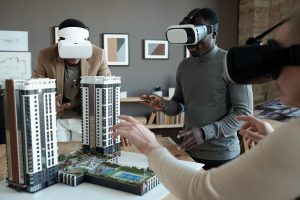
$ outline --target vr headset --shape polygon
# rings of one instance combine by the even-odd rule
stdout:
[[[193,45],[197,44],[200,41],[206,36],[211,33],[216,32],[217,26],[217,24],[213,25],[204,25],[206,24],[200,25],[196,25],[191,24],[191,22],[196,16],[197,18],[198,11],[201,9],[194,9],[191,13],[186,16],[179,24],[180,25],[173,25],[168,27],[166,31],[166,38],[168,42],[172,44]]]
[[[287,48],[279,48],[275,40],[269,40],[267,44],[261,45],[261,39],[266,35],[287,20],[284,20],[274,26],[255,38],[249,38],[246,43],[248,46],[235,47],[230,49],[225,57],[225,65],[226,72],[230,79],[235,82],[239,84],[251,84],[262,83],[273,79],[277,79],[280,73],[283,66],[290,65],[300,65],[300,44],[291,46]]]
[[[200,41],[207,35],[213,33],[213,25],[203,25],[195,26],[191,24],[186,24],[182,25],[173,25],[167,28],[166,35],[166,37],[169,43],[174,44],[193,45],[197,44]]]
[[[280,49],[274,40],[269,40],[267,44],[258,46],[259,45],[244,46],[231,48],[228,52],[225,58],[226,69],[227,73],[231,80],[237,83],[242,84],[254,84],[266,82],[270,80],[277,79],[280,73],[283,66],[290,65],[300,65],[300,45],[294,45],[290,47]]]
[[[88,40],[89,36],[89,32],[87,29],[79,27],[65,27],[67,28],[60,29],[58,32],[59,41],[58,42],[58,48],[59,56],[62,58],[90,58],[92,55],[92,46],[90,41]]]

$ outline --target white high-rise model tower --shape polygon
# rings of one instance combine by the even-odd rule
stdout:
[[[120,115],[120,95],[121,77],[107,76],[85,76],[81,78],[82,100],[82,142],[84,150],[96,153],[109,154],[116,153],[120,152],[120,140],[119,136],[115,141],[112,138],[112,131],[109,130],[110,127],[119,122],[118,115]]]
[[[1,84],[4,91],[4,99],[6,119],[7,158],[8,164],[8,180],[9,186],[24,190],[31,192],[35,192],[51,185],[55,184],[58,170],[57,142],[56,135],[56,113],[55,90],[56,86],[55,79],[42,78],[44,79],[18,80],[7,80]]]

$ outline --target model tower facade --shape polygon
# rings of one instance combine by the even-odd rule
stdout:
[[[119,122],[118,115],[120,115],[120,97],[121,77],[109,76],[82,76],[81,79],[82,101],[82,143],[84,151],[96,153],[107,154],[120,153],[120,139],[119,137],[115,140],[112,139],[112,131],[109,130],[110,127]]]
[[[58,163],[56,131],[56,116],[55,87],[56,89],[55,79],[42,78],[44,79],[18,80],[7,80],[2,82],[2,87],[4,90],[4,100],[6,120],[6,137],[7,151],[8,173],[8,184],[12,187],[30,192],[35,192],[56,183],[56,179],[59,168]]]

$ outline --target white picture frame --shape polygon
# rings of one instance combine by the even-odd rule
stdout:
[[[189,51],[187,47],[185,45],[184,50],[185,53],[184,54],[185,58],[187,58],[191,56]]]
[[[164,40],[144,40],[144,59],[168,59],[169,57],[169,52],[168,41]]]
[[[104,49],[107,62],[108,66],[129,66],[129,34],[121,33],[103,33],[102,36],[103,49]]]
[[[59,27],[57,26],[55,26],[53,27],[54,31],[54,42],[55,44],[58,43],[59,39],[58,34]]]
[[[26,31],[9,31],[1,30],[0,33],[0,51],[28,51],[28,32]]]
[[[31,53],[29,52],[0,52],[0,72],[1,70],[0,76],[0,80],[11,79],[30,79],[32,75],[31,64]]]

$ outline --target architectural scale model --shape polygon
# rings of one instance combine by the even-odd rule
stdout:
[[[7,130],[6,130],[8,162],[8,180],[9,186],[30,192],[35,192],[58,182],[73,186],[77,186],[83,182],[87,182],[136,194],[143,195],[159,184],[159,181],[154,173],[147,168],[139,168],[132,166],[123,166],[117,164],[120,153],[120,138],[113,140],[110,128],[119,121],[117,117],[120,113],[120,94],[121,78],[112,76],[108,77],[98,76],[92,77],[81,77],[82,107],[82,150],[74,153],[71,156],[57,155],[56,126],[55,95],[55,80],[51,79],[11,80],[6,80],[4,89],[5,95]]]
[[[56,89],[55,79],[46,79],[16,80],[7,80],[2,82],[1,87],[4,91],[4,105],[6,116],[6,137],[8,173],[8,185],[19,190],[24,190],[30,192],[36,192],[57,182],[57,174],[59,169],[58,162],[57,148],[56,131],[56,116],[55,87]]]
[[[90,155],[85,153],[77,152],[61,162],[61,169],[58,175],[58,182],[67,184],[73,186],[77,186],[83,182],[87,182],[119,190],[136,194],[142,195],[149,191],[159,184],[159,180],[152,170],[143,168],[139,168],[132,166],[126,166],[118,165],[114,157],[108,157],[96,155]]]
[[[120,139],[119,137],[114,141],[111,136],[112,132],[108,129],[118,122],[117,116],[120,115],[120,97],[121,77],[107,76],[85,76],[81,78],[82,106],[82,142],[84,151],[89,151],[95,153],[109,154],[116,153],[120,152]]]
[[[151,170],[129,166],[122,166],[117,164],[117,160],[120,153],[120,138],[112,140],[112,132],[108,129],[120,121],[116,118],[120,113],[120,97],[121,77],[107,76],[86,76],[81,78],[82,104],[82,135],[83,153],[78,152],[70,156],[62,162],[62,170],[59,170],[58,181],[69,185],[76,186],[84,181],[136,194],[142,195],[158,185],[159,181],[156,176]],[[92,153],[90,155],[85,153]]]

